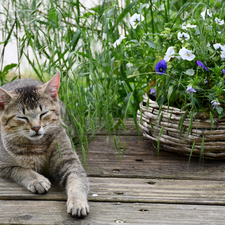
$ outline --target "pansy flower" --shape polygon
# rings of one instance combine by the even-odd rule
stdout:
[[[196,25],[192,25],[189,23],[184,22],[182,25],[182,29],[187,30],[189,29],[187,28],[196,28],[197,26]]]
[[[223,74],[225,74],[225,69],[222,69]]]
[[[184,32],[182,33],[179,31],[177,35],[178,40],[180,40],[183,44],[184,40],[187,41],[190,39],[190,35],[189,34]]]
[[[221,43],[215,43],[217,44],[213,44],[214,49],[216,50],[220,50],[225,51],[225,45],[219,44]]]
[[[208,8],[207,10],[202,12],[201,15],[203,19],[204,21],[205,19],[206,14],[207,16],[212,17],[212,14]]]
[[[185,60],[192,61],[195,57],[195,55],[191,52],[193,51],[186,49],[184,46],[181,50],[180,48],[179,54],[183,60]]]
[[[151,87],[150,94],[151,96],[152,94],[155,98],[157,96],[157,92],[156,89],[152,88]]]
[[[165,59],[163,59],[157,63],[155,67],[156,72],[160,75],[163,75],[165,72],[167,68],[166,62]]]
[[[139,23],[140,22],[144,20],[144,17],[140,14],[135,13],[130,19],[129,21],[133,29],[136,29]]]
[[[218,25],[223,25],[224,24],[224,20],[222,20],[216,17],[215,19],[215,23]]]
[[[119,44],[123,41],[122,40],[126,38],[126,36],[125,38],[122,34],[119,39],[118,39],[114,42],[113,47],[115,48],[119,45],[121,45]]]
[[[197,91],[191,86],[187,87],[187,88],[185,92],[188,94],[195,93]]]
[[[225,59],[225,50],[223,50],[222,52],[221,50],[221,55],[219,56],[223,59]]]
[[[171,58],[174,57],[175,53],[174,46],[173,48],[172,46],[168,48],[166,53],[164,59],[166,62],[170,61]]]
[[[209,71],[208,69],[201,61],[197,60],[196,62],[198,66],[203,68],[204,70]]]
[[[213,100],[212,102],[211,100],[211,104],[213,108],[213,109],[217,109],[217,106],[221,104],[218,102],[216,101],[218,100]]]

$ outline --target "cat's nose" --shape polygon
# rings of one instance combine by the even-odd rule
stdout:
[[[36,132],[36,133],[40,130],[41,126],[37,126],[30,128]]]

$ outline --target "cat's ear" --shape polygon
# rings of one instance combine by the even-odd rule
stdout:
[[[54,100],[56,100],[58,96],[58,92],[60,84],[60,72],[58,71],[48,82],[44,84],[43,89],[44,87],[44,93],[45,93],[49,96]]]
[[[0,88],[0,110],[4,110],[5,106],[6,105],[8,104],[12,97],[9,92],[5,91],[4,89]]]

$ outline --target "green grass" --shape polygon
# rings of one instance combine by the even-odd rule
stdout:
[[[125,0],[125,8],[119,8],[119,0],[113,1],[105,0],[99,5],[91,9],[87,9],[77,0],[48,0],[44,1],[38,0],[6,0],[2,4],[3,9],[2,13],[1,29],[3,33],[3,42],[1,42],[0,80],[1,84],[8,82],[6,75],[11,69],[17,67],[15,76],[21,78],[20,65],[21,59],[25,57],[28,61],[34,72],[40,80],[45,81],[59,70],[62,75],[62,82],[60,90],[60,97],[64,102],[72,124],[72,130],[75,129],[74,140],[76,144],[81,144],[83,151],[83,158],[88,147],[88,140],[93,137],[98,130],[104,127],[112,134],[115,127],[113,127],[114,118],[121,118],[115,128],[124,125],[120,122],[127,117],[133,117],[137,128],[136,113],[143,94],[148,88],[148,79],[154,71],[154,64],[155,58],[153,50],[156,42],[163,44],[163,40],[157,40],[155,35],[161,32],[164,26],[169,23],[171,27],[182,22],[182,17],[186,10],[193,14],[201,12],[205,6],[211,6],[224,16],[224,10],[222,1],[205,0],[199,1],[169,0],[131,1]],[[3,67],[3,60],[6,47],[12,39],[16,39],[18,61],[17,65],[13,64]],[[147,18],[136,30],[130,28],[128,18],[135,13],[140,13]],[[125,52],[123,48],[119,46],[115,49],[111,46],[119,37],[122,31],[128,38],[128,42],[132,47]],[[129,62],[138,65],[135,70],[130,70],[125,66]],[[32,50],[34,58],[30,57],[28,48]],[[147,33],[142,40],[143,33]]]

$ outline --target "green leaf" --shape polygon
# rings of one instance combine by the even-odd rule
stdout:
[[[187,69],[184,73],[190,76],[193,76],[195,73],[196,72],[192,69]]]
[[[171,85],[168,90],[167,99],[169,100],[171,96],[171,95],[173,92],[173,86]]]
[[[210,119],[211,127],[212,129],[214,124],[212,112],[210,110]]]
[[[164,96],[162,94],[160,97],[159,95],[159,99],[158,97],[156,101],[158,104],[160,108],[163,104],[164,102]]]
[[[192,128],[193,122],[193,118],[194,116],[193,111],[192,109],[190,116],[190,122],[187,133],[188,136]]]
[[[190,162],[192,155],[195,145],[195,141],[194,140],[192,147],[189,157],[188,163],[190,163]]]
[[[225,112],[224,111],[220,114],[219,114],[218,118],[220,119],[224,117],[225,117]]]
[[[160,139],[164,129],[164,126],[162,126],[162,127],[159,134],[157,142],[157,155],[159,155],[159,149],[160,143]]]
[[[6,73],[13,68],[14,68],[18,65],[14,63],[11,63],[13,64],[6,65],[3,70],[3,73]]]
[[[81,32],[79,29],[78,29],[73,38],[71,42],[70,43],[70,48],[71,46],[73,50],[76,46],[78,42]]]
[[[122,159],[123,158],[125,151],[126,147],[126,143],[125,141],[121,155]]]
[[[155,43],[154,42],[150,40],[146,40],[145,43],[151,48],[156,49]]]
[[[218,105],[217,109],[216,109],[218,114],[221,114],[223,112],[223,108],[219,106]]]
[[[128,109],[130,104],[131,98],[133,96],[133,92],[129,92],[125,98],[124,100],[124,104],[122,110],[122,116],[121,114],[122,118],[125,118],[127,114]]]

